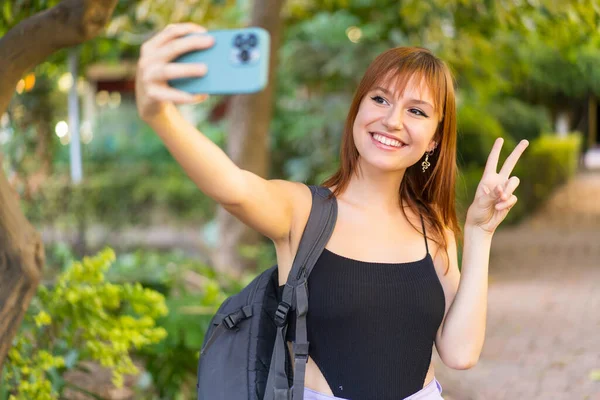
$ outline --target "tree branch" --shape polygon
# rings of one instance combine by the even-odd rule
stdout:
[[[118,0],[65,0],[52,8],[44,11],[22,21],[0,38],[0,88],[0,116],[4,113],[13,95],[15,86],[25,72],[43,61],[49,56],[60,49],[80,44],[98,35],[110,18]]]

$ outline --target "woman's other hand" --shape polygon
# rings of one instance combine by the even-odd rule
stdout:
[[[493,233],[501,222],[503,221],[510,210],[517,203],[517,198],[513,193],[519,184],[519,178],[515,176],[509,177],[519,159],[530,143],[526,140],[522,140],[516,147],[506,160],[499,173],[497,171],[500,152],[503,144],[503,139],[499,138],[495,142],[487,161],[483,176],[477,188],[474,201],[468,209],[465,227],[478,227],[489,233]]]

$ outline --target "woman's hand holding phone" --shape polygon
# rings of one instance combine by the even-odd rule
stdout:
[[[210,48],[214,43],[214,38],[204,35],[189,35],[196,33],[205,33],[206,29],[201,26],[189,23],[169,25],[142,45],[137,67],[135,88],[138,113],[143,120],[149,123],[174,104],[186,104],[202,102],[208,98],[208,94],[191,94],[174,88],[168,85],[169,80],[181,78],[202,77],[207,73],[207,65],[200,63],[176,63],[172,61],[185,53]]]

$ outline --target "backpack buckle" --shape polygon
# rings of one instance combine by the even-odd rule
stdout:
[[[241,321],[250,317],[253,315],[252,311],[252,307],[253,306],[249,305],[229,314],[223,318],[222,322],[226,328],[230,330],[237,327],[237,326]]]
[[[308,360],[309,352],[309,344],[308,342],[304,343],[298,343],[294,342],[293,345],[294,358],[297,360],[301,360],[305,362],[309,361]]]
[[[226,328],[230,330],[236,327],[237,323],[239,322],[237,317],[236,319],[232,318],[237,316],[236,315],[234,312],[234,314],[230,314],[225,317],[222,321]]]
[[[277,309],[275,313],[275,318],[274,318],[276,326],[279,327],[284,326],[287,320],[287,316],[290,309],[291,305],[288,304],[282,301],[278,305]]]
[[[238,323],[243,319],[242,309],[232,313],[224,317],[222,322],[225,326],[227,329],[231,330],[237,327]]]

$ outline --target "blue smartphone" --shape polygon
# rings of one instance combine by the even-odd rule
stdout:
[[[170,86],[192,94],[243,94],[254,93],[264,89],[268,82],[269,64],[270,35],[265,29],[257,27],[250,27],[246,28],[208,31],[199,35],[208,35],[214,37],[214,43],[212,47],[202,50],[187,53],[177,58],[173,62],[194,63],[203,63],[207,65],[208,73],[202,77],[177,79],[169,81]]]

